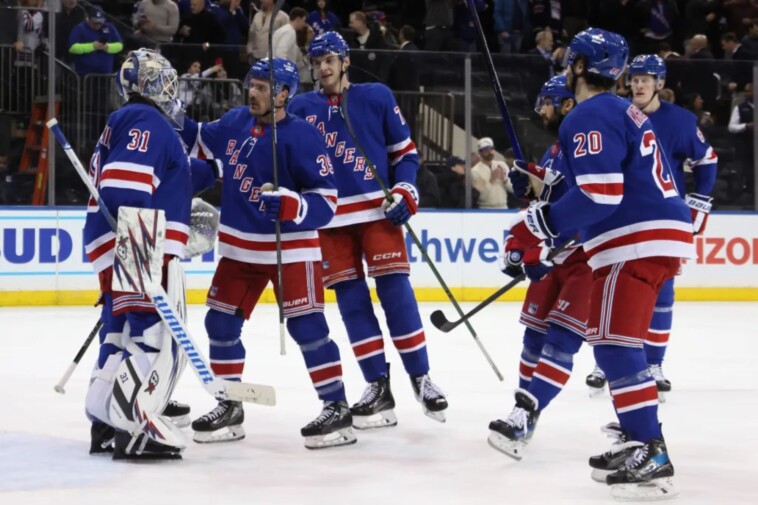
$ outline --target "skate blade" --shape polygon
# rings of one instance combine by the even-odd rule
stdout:
[[[667,397],[669,392],[660,391],[659,389],[658,394],[658,400],[659,404],[663,404],[666,403]]]
[[[320,435],[304,437],[304,442],[306,449],[315,450],[341,446],[354,444],[358,441],[351,427],[348,427],[322,436]]]
[[[657,501],[675,498],[679,493],[673,482],[673,478],[660,478],[649,482],[636,484],[616,484],[611,486],[611,494],[613,498],[619,501]]]
[[[191,419],[189,415],[182,415],[184,416],[167,417],[176,427],[181,428],[189,427],[191,423]]]
[[[606,389],[605,386],[601,387],[602,388],[597,388],[590,386],[588,386],[590,398],[594,398],[598,397],[603,396]]]
[[[425,415],[430,418],[436,421],[441,423],[445,423],[446,421],[445,411],[439,411],[435,412],[424,408],[423,410]]]
[[[592,469],[591,476],[592,480],[603,484],[607,484],[607,479],[606,481],[607,476],[613,473],[618,470],[612,470]]]
[[[353,428],[361,430],[366,430],[378,428],[392,427],[397,425],[397,418],[392,409],[388,409],[369,416],[359,416],[353,415]]]
[[[210,443],[227,442],[245,439],[245,431],[241,424],[234,426],[230,426],[211,432],[202,432],[194,431],[193,440],[194,442],[204,444]]]
[[[526,443],[522,441],[514,441],[509,439],[496,431],[490,431],[490,435],[488,437],[488,442],[490,446],[497,450],[518,461],[522,459]]]

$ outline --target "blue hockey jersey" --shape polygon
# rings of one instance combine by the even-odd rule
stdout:
[[[385,218],[381,205],[385,197],[379,185],[368,168],[366,161],[351,138],[341,114],[339,94],[329,96],[317,91],[294,96],[287,111],[304,119],[315,126],[324,135],[327,149],[334,165],[336,183],[339,191],[338,207],[335,217],[326,227],[336,227],[359,223],[375,221]],[[351,84],[347,90],[348,110],[350,121],[358,141],[383,181],[390,187],[399,182],[415,183],[419,162],[415,145],[410,137],[410,130],[389,88],[381,83]]]
[[[188,239],[192,189],[189,160],[182,140],[163,114],[154,106],[144,103],[129,103],[110,115],[90,161],[89,174],[107,208],[115,219],[121,205],[165,210],[166,230],[165,254],[184,257],[186,244]],[[113,265],[115,235],[94,200],[90,197],[84,231],[85,251],[97,274]]]
[[[271,125],[259,123],[245,105],[231,110],[218,120],[196,126],[191,123],[187,125],[188,132],[197,131],[191,154],[197,157],[222,160],[223,164],[222,204],[219,231],[219,251],[222,256],[247,263],[276,264],[276,245],[275,224],[260,211],[259,195],[263,184],[273,182],[273,159]],[[282,262],[287,263],[322,260],[317,229],[331,221],[337,206],[337,195],[332,166],[321,136],[311,125],[290,114],[277,123],[277,161],[279,186],[301,193],[308,211],[300,224],[289,221],[281,222]]]
[[[572,188],[550,208],[550,220],[555,230],[562,234],[578,228],[592,269],[624,261],[655,256],[695,258],[690,211],[677,191],[672,173],[650,120],[634,105],[609,93],[600,93],[580,103],[563,122],[559,131],[560,146],[566,157],[566,176]]]
[[[655,129],[658,138],[667,156],[678,191],[683,197],[685,190],[685,162],[692,170],[695,181],[695,192],[704,195],[710,195],[715,184],[718,158],[713,149],[707,142],[697,125],[697,117],[690,111],[671,103],[662,100],[659,109],[647,115]]]

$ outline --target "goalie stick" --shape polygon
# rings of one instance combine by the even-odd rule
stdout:
[[[220,400],[230,400],[247,402],[270,406],[276,405],[276,397],[274,388],[270,386],[240,382],[225,381],[215,376],[197,345],[185,326],[175,308],[170,302],[168,296],[163,288],[159,285],[147,293],[155,306],[157,312],[167,327],[177,345],[182,348],[193,370],[207,392]],[[84,167],[63,133],[54,117],[46,123],[85,184],[93,198],[97,201],[98,206],[115,233],[117,228],[115,220],[103,202],[96,188],[90,179]]]
[[[432,324],[442,332],[449,332],[461,324],[467,321],[502,295],[526,279],[526,274],[522,272],[521,274],[514,278],[504,286],[499,289],[463,316],[462,318],[452,322],[448,320],[442,310],[437,310],[432,313],[430,317]],[[566,243],[550,252],[547,259],[551,260],[575,243],[574,239]]]
[[[504,381],[504,377],[479,339],[474,329],[464,316],[463,311],[439,272],[429,257],[426,250],[416,234],[408,222],[403,224],[407,232],[411,237],[414,243],[421,253],[424,260],[428,265],[448,298],[465,323],[481,352],[500,381]],[[394,201],[388,188],[385,182],[378,173],[372,161],[367,155],[361,145],[358,141],[351,124],[348,113],[348,90],[346,89],[341,93],[340,108],[348,133],[361,155],[365,160],[367,166],[373,177],[379,185],[387,200],[391,202]]]
[[[60,394],[66,394],[65,386],[75,369],[86,352],[91,343],[104,324],[100,318],[82,345],[69,366],[63,376],[54,387],[55,391]]]

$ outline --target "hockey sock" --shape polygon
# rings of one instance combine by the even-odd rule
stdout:
[[[403,274],[390,274],[375,278],[378,296],[385,314],[387,324],[394,344],[399,353],[407,373],[412,376],[425,375],[429,370],[428,357],[424,331],[414,293],[407,275]]]
[[[664,359],[672,326],[674,295],[674,279],[672,278],[663,284],[658,296],[644,346],[648,365],[660,365]]]
[[[211,308],[205,316],[205,325],[210,345],[210,363],[212,371],[220,378],[233,381],[240,381],[244,369],[246,352],[241,340],[241,332],[244,320],[242,317],[229,314]]]
[[[520,359],[519,368],[519,388],[527,390],[532,379],[532,375],[539,359],[545,339],[545,334],[538,331],[528,326],[525,330],[523,338],[523,347]]]
[[[573,358],[581,346],[583,338],[568,329],[550,323],[544,346],[533,374],[531,382],[528,387],[528,391],[537,398],[540,411],[544,410],[549,404],[560,392],[570,378],[573,367]]]
[[[595,345],[594,352],[596,361],[605,373],[609,383],[615,409],[622,429],[626,430],[633,440],[645,443],[654,438],[661,438],[661,433],[657,415],[658,405],[658,394],[656,384],[649,372],[643,349],[617,346],[613,345]]]
[[[361,278],[338,283],[334,287],[340,313],[355,355],[364,377],[367,382],[373,382],[388,374],[386,363],[383,338],[379,324],[374,312],[367,281]]]
[[[319,398],[324,401],[342,401],[346,399],[342,376],[342,370],[339,350],[336,344],[329,337],[329,330],[323,312],[313,312],[302,316],[288,319],[287,324],[288,331],[300,347],[308,371]]]

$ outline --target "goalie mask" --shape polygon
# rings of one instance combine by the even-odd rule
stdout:
[[[163,111],[176,128],[181,129],[184,121],[184,113],[181,101],[177,98],[178,92],[178,76],[176,71],[165,57],[150,49],[141,48],[128,54],[117,75],[117,86],[119,93],[127,101],[131,95],[136,94],[151,101]]]

